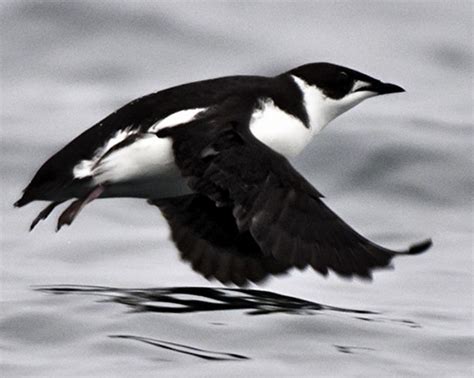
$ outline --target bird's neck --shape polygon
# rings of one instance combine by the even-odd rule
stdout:
[[[328,98],[321,90],[314,86],[311,86],[302,79],[291,74],[291,77],[300,90],[303,96],[304,105],[308,118],[310,127],[313,135],[318,133],[327,126],[327,124],[339,115],[338,109],[331,104],[332,99]]]

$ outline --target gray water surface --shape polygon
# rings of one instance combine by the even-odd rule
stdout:
[[[473,372],[472,188],[473,94],[472,2],[451,1],[357,2],[303,1],[299,2],[29,1],[4,1],[0,4],[1,34],[1,273],[0,353],[2,376],[379,376],[471,376]],[[134,199],[100,200],[87,207],[71,227],[54,233],[57,212],[30,234],[27,228],[44,203],[13,210],[12,205],[41,163],[74,137],[123,104],[139,96],[185,82],[232,74],[272,75],[310,61],[328,61],[345,65],[407,88],[407,93],[371,99],[331,123],[293,164],[326,196],[326,203],[365,236],[396,249],[431,236],[435,246],[424,255],[395,259],[395,270],[379,271],[372,283],[343,280],[332,274],[326,279],[309,270],[271,279],[264,286],[238,290],[204,280],[181,261],[168,236],[168,227],[156,208]]]

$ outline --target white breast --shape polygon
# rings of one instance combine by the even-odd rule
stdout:
[[[253,113],[250,122],[250,130],[254,136],[269,147],[287,157],[293,157],[299,154],[310,141],[312,136],[311,130],[306,127],[300,119],[283,111],[270,99],[264,99]]]

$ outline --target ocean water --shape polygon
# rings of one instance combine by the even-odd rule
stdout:
[[[1,123],[0,348],[1,375],[7,377],[36,376],[317,376],[408,376],[465,377],[473,375],[473,149],[473,2],[464,1],[301,1],[297,2],[31,1],[1,1],[1,21]],[[333,209],[363,234],[384,245],[399,248],[431,236],[435,246],[423,255],[394,259],[395,269],[376,272],[373,283],[343,280],[333,274],[326,279],[309,270],[297,271],[242,290],[206,281],[181,262],[168,236],[168,228],[158,211],[141,200],[120,199],[96,201],[85,209],[72,226],[55,233],[56,212],[29,234],[28,226],[44,204],[34,204],[18,210],[11,206],[41,163],[71,139],[120,106],[136,97],[184,82],[232,74],[274,74],[311,61],[328,61],[348,66],[407,88],[407,93],[371,99],[331,123],[293,164],[322,192]]]

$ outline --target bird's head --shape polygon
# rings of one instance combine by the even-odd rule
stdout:
[[[303,92],[306,107],[311,125],[316,128],[321,129],[336,117],[368,98],[380,95],[400,92],[404,92],[404,89],[397,85],[384,82],[352,69],[328,63],[312,63],[298,67],[287,72],[299,86]]]

